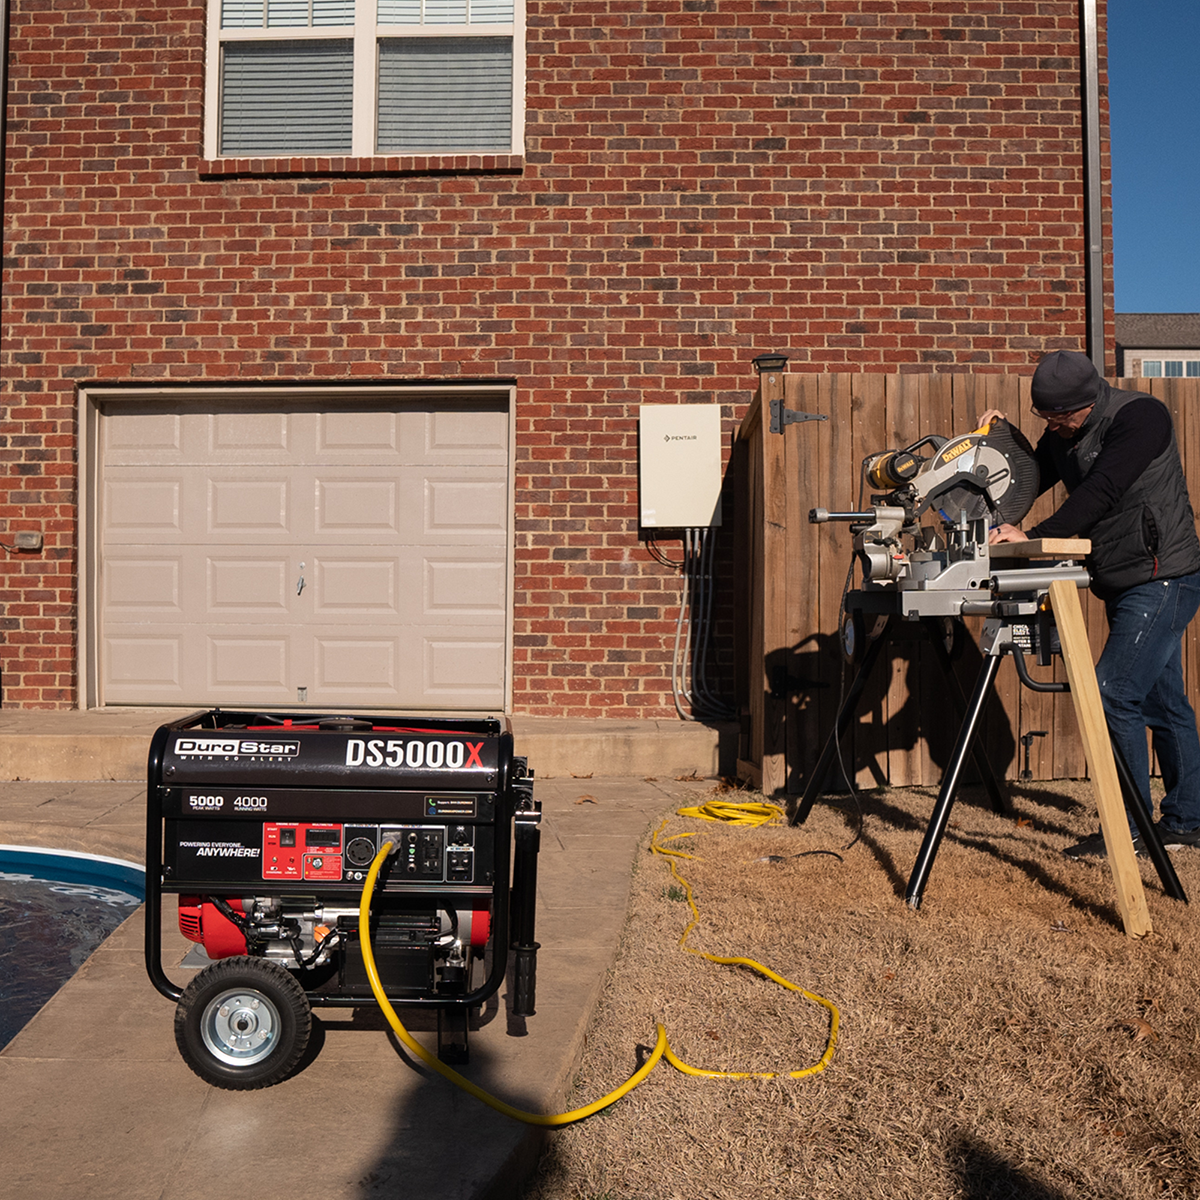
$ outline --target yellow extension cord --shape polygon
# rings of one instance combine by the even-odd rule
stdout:
[[[496,1111],[528,1124],[547,1127],[565,1126],[603,1110],[636,1088],[664,1056],[679,1071],[694,1076],[721,1078],[776,1078],[776,1072],[728,1072],[694,1068],[678,1059],[668,1046],[665,1028],[658,1022],[656,1043],[645,1063],[620,1087],[584,1107],[557,1114],[534,1114],[507,1104],[462,1076],[421,1045],[403,1025],[386,995],[378,973],[369,936],[370,903],[380,870],[394,846],[387,841],[373,860],[362,889],[359,912],[360,940],[364,963],[373,994],[394,1032],[406,1048],[437,1073]],[[684,943],[700,918],[689,883],[679,874],[673,859],[695,857],[659,846],[658,837],[670,818],[665,819],[652,839],[652,852],[667,857],[672,874],[684,888],[693,917],[679,942],[683,949],[718,964],[744,966],[826,1008],[830,1014],[830,1027],[825,1052],[816,1064],[787,1074],[792,1078],[803,1078],[823,1071],[834,1055],[840,1017],[835,1004],[794,984],[751,959],[719,957],[691,949]],[[680,815],[758,826],[781,816],[783,811],[772,805],[732,805],[720,801],[695,808],[678,810]],[[686,832],[675,837],[694,836]]]

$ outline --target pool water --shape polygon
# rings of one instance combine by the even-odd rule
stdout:
[[[7,1044],[98,947],[141,903],[140,886],[116,875],[76,869],[77,860],[59,856],[7,855],[0,849],[0,1048]]]

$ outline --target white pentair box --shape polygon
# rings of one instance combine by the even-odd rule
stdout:
[[[639,478],[640,526],[644,528],[700,528],[720,525],[721,461],[721,427],[720,406],[715,404],[639,405]]]

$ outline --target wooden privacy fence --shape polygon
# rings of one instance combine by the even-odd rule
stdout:
[[[731,468],[737,503],[737,637],[738,687],[744,716],[738,772],[770,794],[802,791],[834,721],[843,687],[849,687],[853,669],[844,670],[838,635],[841,600],[852,558],[852,537],[846,524],[810,525],[809,509],[851,510],[860,507],[860,463],[868,454],[909,444],[930,433],[948,437],[975,429],[984,410],[997,407],[1035,442],[1044,424],[1031,413],[1028,375],[831,375],[766,373],[735,439]],[[937,785],[960,725],[942,671],[918,624],[899,621],[843,743],[843,765],[857,785]],[[1033,779],[1082,778],[1087,772],[1070,697],[1022,689],[1012,663],[1004,663],[982,726],[982,741],[997,774],[1018,779],[1026,763],[1022,735],[1035,734],[1027,750]],[[1138,379],[1113,382],[1158,396],[1171,410],[1194,509],[1200,513],[1200,379]],[[977,639],[982,618],[972,618],[957,669],[964,692],[970,694],[980,663]],[[1194,704],[1200,689],[1200,622],[1194,622],[1183,642],[1185,681]],[[1107,632],[1103,607],[1089,592],[1081,597],[1094,660]],[[782,433],[770,433],[769,402],[777,397],[790,410],[826,415],[829,420],[789,423]],[[1033,524],[1054,510],[1065,494],[1058,488],[1040,498],[1024,524]],[[1033,667],[1035,677],[1050,678],[1049,669]],[[1058,661],[1054,678],[1066,678]],[[870,505],[869,487],[861,502]]]

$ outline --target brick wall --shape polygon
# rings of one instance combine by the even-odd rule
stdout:
[[[0,431],[0,541],[23,527],[45,530],[45,551],[4,556],[0,592],[4,705],[50,707],[75,703],[75,384],[507,379],[518,381],[515,708],[529,714],[672,716],[669,664],[679,581],[637,541],[636,404],[718,402],[732,430],[755,386],[749,360],[760,350],[789,350],[792,370],[1008,371],[1028,368],[1043,349],[1084,341],[1082,194],[1077,3],[1064,0],[528,0],[526,158],[272,162],[248,170],[202,161],[204,6],[95,0],[11,0],[3,332],[4,416]]]

